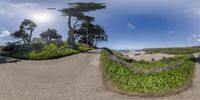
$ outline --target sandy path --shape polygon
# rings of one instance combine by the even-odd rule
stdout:
[[[0,64],[0,100],[200,100],[200,78],[199,80],[200,72],[200,64],[196,63],[196,70],[194,82],[193,87],[186,91],[180,94],[167,97],[152,98],[148,98],[122,95],[106,90],[103,84],[102,79],[102,74],[100,70],[99,62],[100,58],[100,50],[93,50],[86,53],[82,53],[68,57],[63,58],[54,60],[42,61],[21,61],[16,63],[10,62],[12,63],[4,63]]]

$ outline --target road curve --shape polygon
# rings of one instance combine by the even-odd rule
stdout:
[[[165,97],[152,98],[132,96],[128,96],[119,94],[105,89],[102,79],[102,74],[100,70],[100,50],[93,50],[83,53],[77,54],[72,56],[66,57],[60,59],[41,61],[10,61],[6,62],[6,60],[0,61],[0,100],[199,100],[200,96],[200,64],[197,63],[196,66],[195,79],[194,77],[193,87],[186,91],[176,95]]]

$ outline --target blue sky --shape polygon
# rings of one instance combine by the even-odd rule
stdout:
[[[63,35],[63,39],[66,39],[67,35],[67,18],[62,16],[60,12],[56,11],[50,11],[45,8],[54,7],[60,9],[64,7],[67,7],[66,3],[82,1],[87,2],[99,2],[106,3],[107,7],[105,10],[87,13],[97,18],[95,23],[103,25],[106,31],[109,36],[109,40],[106,42],[100,43],[99,46],[104,47],[108,47],[114,49],[136,49],[156,47],[177,47],[194,46],[200,44],[200,0],[53,0],[55,1],[49,0],[0,0],[0,44],[6,43],[8,41],[13,41],[9,34],[17,30],[21,21],[26,18],[35,20],[38,25],[37,29],[34,33],[34,37],[38,37],[41,32],[46,30],[48,27],[57,29],[59,33]],[[40,21],[36,20],[35,16],[39,14],[44,15],[48,15],[48,21]]]

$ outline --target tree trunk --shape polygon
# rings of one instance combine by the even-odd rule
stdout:
[[[92,32],[89,36],[90,45],[93,47],[94,47],[94,39],[92,35]]]
[[[87,36],[87,45],[89,45],[89,42],[88,44],[89,40],[88,36],[89,34],[89,25],[87,23],[87,34],[86,32]]]
[[[68,20],[68,27],[69,29],[68,33],[68,37],[67,41],[70,46],[74,47],[75,46],[75,42],[74,31],[71,25],[71,21],[72,17],[73,16],[69,15]]]
[[[25,45],[26,43],[26,42],[24,38],[22,38],[22,39],[24,43]]]
[[[30,30],[30,34],[28,42],[29,42],[29,45],[32,41],[32,38],[33,30]]]

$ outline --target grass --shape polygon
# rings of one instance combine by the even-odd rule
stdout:
[[[143,50],[148,52],[155,53],[160,53],[173,54],[177,55],[184,54],[189,54],[196,53],[200,52],[200,47],[198,46],[194,47],[190,47],[180,48],[153,48],[145,49]]]
[[[178,55],[180,56],[170,57],[172,58],[167,58],[156,61],[151,62],[145,61],[144,60],[138,61],[132,60],[131,64],[136,67],[138,67],[144,69],[160,68],[163,68],[167,66],[175,66],[178,64],[176,63],[183,62],[183,60],[187,59],[188,55],[180,55],[182,56]]]
[[[20,59],[35,60],[42,60],[53,59],[60,58],[66,56],[72,55],[75,54],[89,50],[93,49],[91,48],[90,47],[83,44],[78,44],[78,48],[74,49],[70,48],[66,45],[63,45],[59,47],[56,45],[52,43],[48,45],[46,45],[44,46],[41,51],[37,51],[23,52],[17,52],[11,55],[11,57]]]
[[[150,61],[152,62],[148,61],[143,61],[145,60],[138,61],[128,58],[127,58],[120,53],[115,51],[112,52],[117,56],[117,57],[126,61],[131,64],[135,67],[139,67],[139,68],[147,70],[147,69],[158,68],[162,68],[168,66],[174,66],[178,63],[176,62],[180,62],[184,60],[185,57],[186,59],[188,55],[178,55],[174,57],[166,58],[160,59],[162,60]]]
[[[166,66],[168,65],[166,64],[159,60],[159,61],[150,62],[146,61],[141,60],[143,61],[134,61],[134,59],[131,63],[133,66],[138,67],[143,69],[147,69],[158,68],[162,68]]]
[[[118,88],[119,90],[128,92],[133,93],[138,93],[147,95],[166,94],[174,92],[184,87],[185,87],[191,83],[192,78],[195,64],[194,61],[193,61],[189,59],[191,57],[183,57],[182,60],[184,60],[184,64],[183,62],[178,68],[167,71],[157,73],[153,73],[145,74],[143,73],[137,74],[131,71],[125,67],[121,64],[117,63],[114,62],[109,60],[108,55],[111,53],[106,50],[103,50],[102,53],[102,62],[106,76],[111,82],[113,86]]]

